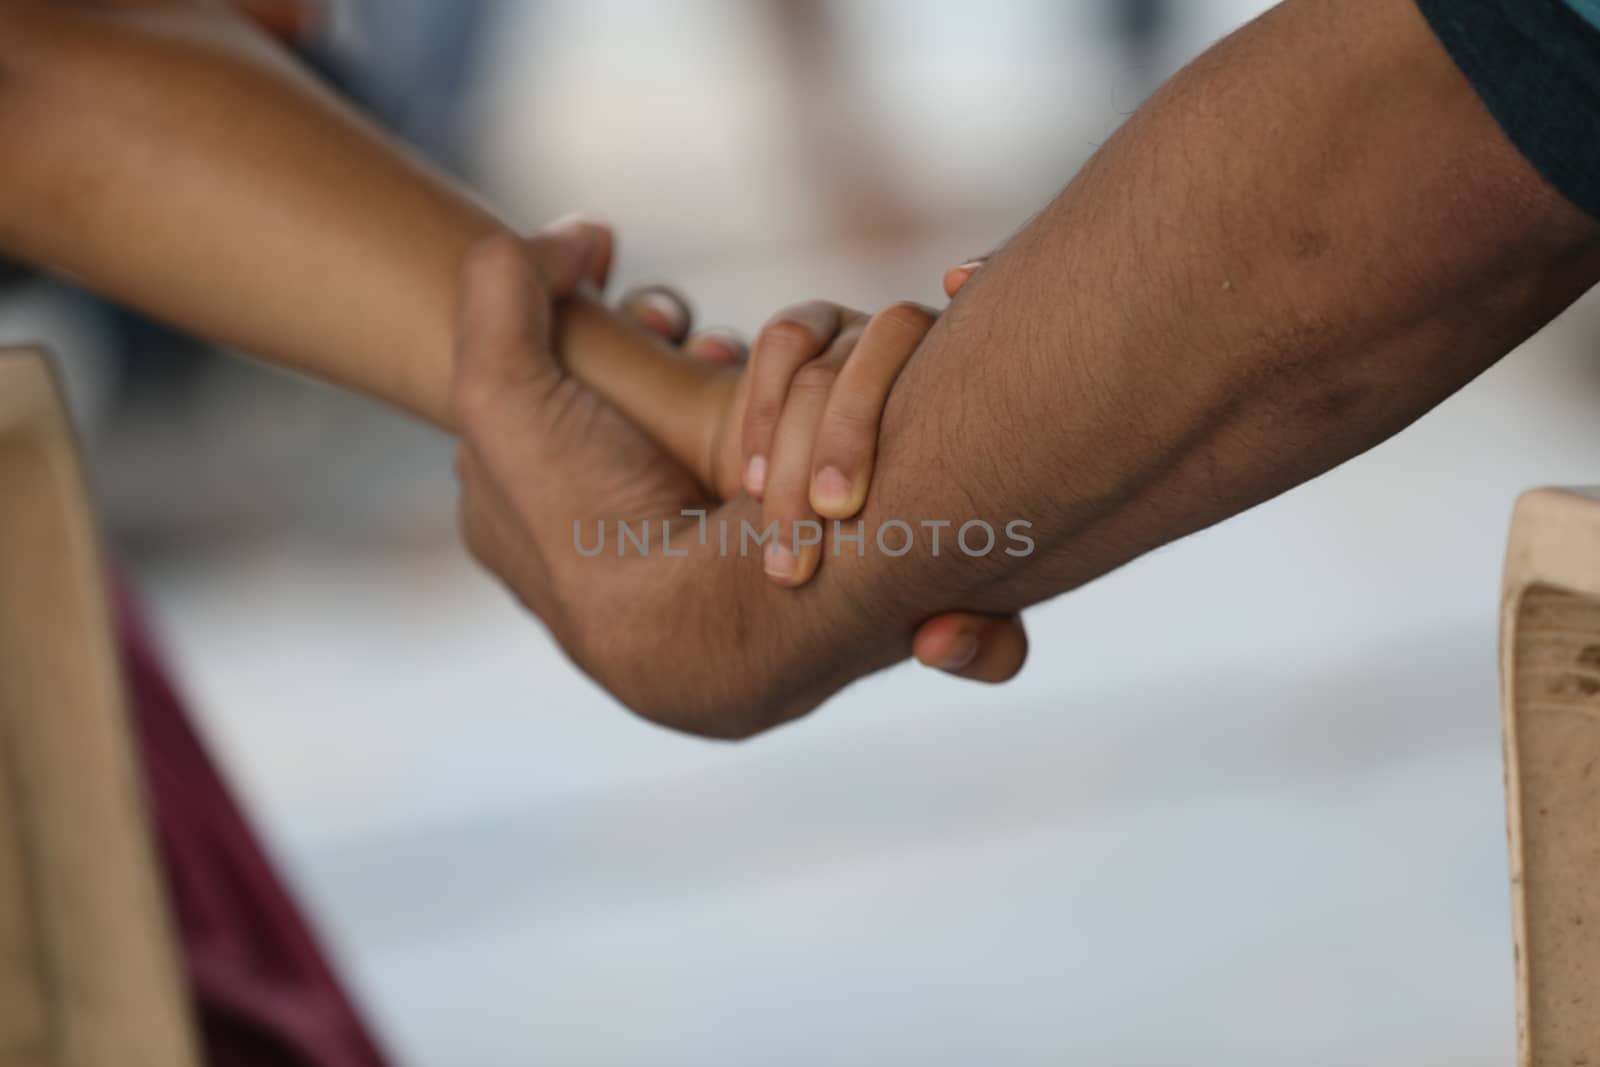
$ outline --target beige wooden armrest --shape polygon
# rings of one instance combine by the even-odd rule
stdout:
[[[38,351],[0,350],[0,1067],[192,1067],[196,1060],[123,706],[119,670],[112,643],[98,541],[70,428],[47,363]]]
[[[1526,493],[1516,505],[1506,562],[1501,613],[1501,670],[1519,1025],[1519,1056],[1522,1067],[1563,1067],[1600,1062],[1600,491],[1543,489]]]

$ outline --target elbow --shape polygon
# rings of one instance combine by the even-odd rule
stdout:
[[[626,706],[637,715],[661,727],[705,740],[729,743],[749,742],[804,714],[809,708],[796,710],[784,707],[783,703],[763,695],[705,692],[667,697],[658,689],[648,695],[631,696],[618,694]]]
[[[770,684],[738,658],[707,659],[704,649],[695,656],[677,656],[656,662],[655,668],[647,673],[612,674],[608,680],[613,696],[638,716],[661,727],[706,740],[731,743],[751,741],[812,711],[822,701],[801,696],[790,687]]]

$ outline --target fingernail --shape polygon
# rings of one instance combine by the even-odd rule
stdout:
[[[815,475],[812,486],[812,502],[819,511],[842,516],[852,503],[853,487],[849,478],[838,468],[831,466],[824,468]]]
[[[764,456],[751,456],[746,469],[744,482],[746,491],[753,496],[759,496],[764,490],[767,474],[767,462]]]
[[[661,321],[660,328],[665,332],[675,335],[681,332],[686,326],[684,309],[676,299],[659,290],[648,290],[638,297],[641,312],[656,315]]]
[[[974,259],[961,264],[955,269],[965,271],[975,271],[984,265],[985,260],[981,259]]]
[[[795,572],[797,560],[794,554],[790,549],[775,541],[766,548],[764,558],[764,569],[769,576],[785,580],[791,578]]]
[[[979,642],[977,636],[971,633],[964,633],[955,639],[946,653],[936,664],[939,669],[949,672],[959,671],[970,665],[975,659],[979,650]]]
[[[713,351],[707,357],[713,362],[730,365],[740,363],[741,347],[737,334],[729,330],[716,329],[707,332],[702,344]]]

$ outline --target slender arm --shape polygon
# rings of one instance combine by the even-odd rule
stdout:
[[[448,428],[458,271],[465,248],[503,225],[495,215],[372,127],[310,78],[272,41],[224,5],[166,0],[129,3],[0,0],[0,135],[8,149],[0,174],[0,248],[5,254],[75,278],[87,287],[215,341],[377,397]],[[561,319],[559,345],[570,366],[620,405],[706,482],[714,419],[725,410],[723,377],[667,350],[584,298],[569,302]]]

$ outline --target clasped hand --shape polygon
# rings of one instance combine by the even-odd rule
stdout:
[[[855,516],[868,498],[883,407],[896,377],[936,318],[918,305],[897,304],[873,317],[823,301],[798,305],[774,316],[757,338],[748,366],[739,365],[743,347],[723,335],[703,336],[684,345],[689,354],[732,364],[710,382],[714,423],[706,471],[697,479],[618,409],[568,371],[553,351],[553,306],[585,283],[603,287],[611,260],[611,233],[598,224],[567,221],[526,239],[498,235],[473,248],[463,267],[453,404],[460,435],[457,463],[462,534],[473,555],[541,619],[573,660],[627,706],[654,722],[706,736],[744,738],[805,713],[849,681],[908,656],[964,677],[1001,682],[1019,670],[1027,648],[1019,619],[957,613],[941,615],[916,628],[880,616],[842,574],[828,589],[817,577],[826,540],[794,533]],[[688,308],[660,289],[653,300],[625,302],[636,322],[680,343],[687,333]],[[747,559],[748,531],[772,532],[755,556]],[[969,273],[957,270],[945,279],[952,296]]]

